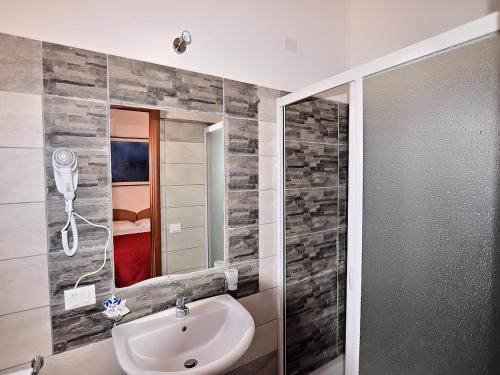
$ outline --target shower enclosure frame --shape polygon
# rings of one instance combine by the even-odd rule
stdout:
[[[415,44],[323,80],[280,98],[276,102],[278,166],[277,181],[277,234],[276,238],[277,252],[277,296],[278,318],[278,363],[280,375],[285,375],[285,286],[284,257],[285,253],[284,186],[285,179],[284,146],[284,111],[286,106],[333,88],[349,84],[349,110],[348,185],[347,271],[346,295],[345,375],[359,375],[359,365],[361,298],[363,186],[363,79],[369,76],[470,41],[500,30],[500,12],[496,12]]]

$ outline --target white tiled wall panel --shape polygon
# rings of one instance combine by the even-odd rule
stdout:
[[[0,315],[8,314],[20,311],[49,305],[49,295],[48,278],[47,257],[45,254],[36,256],[13,259],[0,261]]]
[[[44,162],[42,149],[0,148],[0,175],[2,179],[0,186],[0,203],[36,202],[45,200],[44,173]]]
[[[276,252],[276,241],[277,223],[271,223],[269,224],[263,224],[259,225],[259,257],[264,258],[277,255]]]
[[[259,290],[262,291],[276,287],[276,256],[272,256],[267,258],[259,259]]]
[[[0,205],[0,260],[47,253],[46,220],[45,204],[43,202],[35,203],[8,204]]]
[[[41,95],[0,91],[0,147],[22,147],[39,148],[43,147],[42,103]]]
[[[51,345],[51,328],[49,306],[2,316],[0,316],[0,330],[1,334],[0,347],[0,368],[4,369],[10,367],[29,361],[37,354],[44,356],[52,354]]]

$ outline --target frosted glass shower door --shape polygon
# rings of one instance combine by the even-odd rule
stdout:
[[[500,40],[498,33],[482,38],[363,79],[364,115],[364,158],[363,229],[360,358],[360,375],[457,375],[500,374],[500,218],[499,214],[500,182],[499,102]]]

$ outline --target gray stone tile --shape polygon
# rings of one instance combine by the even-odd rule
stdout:
[[[346,272],[338,273],[338,348],[339,354],[345,352],[346,323]]]
[[[47,212],[49,252],[57,253],[62,252],[61,234],[60,231],[67,221],[67,216],[64,210],[65,206],[63,195],[59,194],[61,198],[57,199],[48,200],[46,208]],[[81,199],[77,198],[74,203],[74,210],[78,213],[94,223],[104,225],[110,227],[111,223],[110,199],[96,198],[92,199],[84,198]],[[79,241],[79,251],[90,251],[99,246],[105,244],[107,237],[107,233],[105,230],[88,225],[77,218]],[[68,258],[68,262],[72,259]]]
[[[348,136],[349,116],[349,104],[339,103],[339,142],[343,144],[348,144]]]
[[[306,321],[337,314],[337,274],[336,269],[323,274],[300,281],[287,284],[286,295],[286,310],[287,322],[296,322],[299,324]]]
[[[46,94],[87,99],[107,100],[107,58],[106,54],[50,43],[42,42],[43,54],[43,81],[44,91]]]
[[[256,374],[263,375],[278,375],[278,358],[277,353],[278,352],[274,351],[263,356],[245,365],[226,373],[226,375],[252,375]]]
[[[227,229],[228,243],[228,250],[227,254],[229,263],[235,263],[259,258],[259,226],[254,226],[252,227],[248,227],[232,229]]]
[[[224,112],[229,115],[246,118],[254,119],[258,119],[258,114],[260,99],[259,100],[258,86],[252,84],[226,79],[224,79]]]
[[[101,341],[107,338],[111,337],[112,322],[104,317],[102,303],[110,295],[96,295],[97,304],[66,311],[63,304],[51,305],[52,335],[54,355],[56,354],[85,345]]]
[[[76,193],[77,199],[98,198],[105,198],[110,199],[110,188],[111,178],[109,172],[109,152],[103,151],[89,150],[73,147],[72,149],[78,159],[79,179],[79,185]],[[51,164],[52,160],[52,154],[55,148],[50,147],[46,147],[45,152],[46,188],[47,194],[47,200],[61,201],[62,196],[57,190],[54,178],[53,169]]]
[[[325,187],[337,186],[338,182],[338,146],[334,145],[289,141],[285,143],[286,171],[286,180],[287,188]]]
[[[337,253],[336,249],[337,241],[337,230],[323,232],[305,235],[286,239],[286,283],[292,283],[333,271],[337,270]]]
[[[338,356],[336,332],[337,328],[335,315],[330,317],[311,320],[299,326],[287,325],[287,336],[286,357],[287,375],[307,375],[334,359]]]
[[[115,292],[119,297],[127,299],[127,305],[132,312],[126,316],[121,323],[131,321],[144,316],[164,310],[174,306],[176,299],[179,295],[185,296],[189,302],[226,293],[225,281],[222,270],[210,269],[204,272],[188,275],[184,278],[180,279],[175,279],[167,278],[157,279],[153,282],[141,284],[126,288],[116,289]]]
[[[347,249],[347,227],[341,227],[338,229],[337,240],[337,255],[338,273],[346,273]]]
[[[214,112],[223,113],[223,82],[222,78],[189,71],[180,69],[176,69],[176,95],[182,108],[189,110],[193,110],[209,112]]]
[[[44,98],[44,128],[46,146],[53,148],[66,147],[109,152],[108,123],[108,110],[106,104],[94,101],[45,95]]]
[[[225,176],[226,182],[226,186],[228,190],[257,190],[259,185],[258,156],[245,156],[226,154]]]
[[[342,145],[340,146],[339,147],[339,185],[346,186],[347,186],[348,180],[348,150],[347,146],[343,145]]]
[[[41,42],[34,40],[0,33],[0,90],[42,94],[42,55]]]
[[[286,191],[286,232],[287,236],[291,236],[310,233],[324,230],[333,229],[338,225],[337,208],[337,203],[338,193],[337,188],[318,188],[314,189],[295,189]]]
[[[227,153],[251,155],[258,155],[258,121],[225,117],[225,147]]]
[[[316,368],[333,359],[337,356],[337,289],[336,271],[324,275],[307,279],[303,281],[287,285],[286,296],[286,339],[287,361],[287,374],[307,374]]]
[[[257,225],[259,217],[259,206],[258,191],[230,191],[226,193],[227,227],[236,227]]]
[[[100,268],[103,262],[104,246],[105,240],[99,245],[90,249],[87,247],[84,251],[81,247],[74,256],[70,258],[61,251],[53,252],[49,252],[48,264],[50,293],[50,299],[51,305],[64,305],[64,290],[73,288],[77,280],[83,275],[87,273],[92,272]],[[88,276],[82,280],[79,286],[94,284],[96,288],[96,295],[112,295],[114,286],[113,281],[113,262],[111,254],[112,250],[108,248],[107,257],[107,261],[103,270],[96,274]],[[82,236],[86,234],[85,231]]]
[[[338,198],[338,225],[347,225],[347,188],[343,187],[339,187]]]
[[[315,142],[334,144],[338,144],[338,103],[322,99],[316,99],[312,98],[287,106],[285,110],[285,139],[289,140]]]
[[[79,199],[88,198],[110,198],[110,186],[111,178],[109,174],[110,158],[107,113],[106,104],[93,101],[51,96],[45,95],[44,103],[46,186],[48,199],[58,201],[63,198],[57,190],[54,179],[51,159],[53,151],[60,147],[69,147],[74,151],[78,159],[79,179],[79,186],[76,194]]]
[[[238,289],[235,291],[229,291],[227,292],[235,298],[242,298],[255,293],[259,292],[259,260],[253,260],[248,262],[238,263],[234,263],[232,266],[238,269]]]
[[[202,74],[160,65],[114,56],[109,56],[109,73],[110,99],[113,103],[134,104],[156,106],[163,108],[172,108],[222,113],[223,109],[222,78]]]

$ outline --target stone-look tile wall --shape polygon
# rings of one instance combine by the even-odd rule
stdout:
[[[226,223],[226,251],[229,263],[234,264],[241,263],[259,269],[259,263],[276,264],[276,255],[269,257],[265,252],[260,257],[259,246],[260,224],[266,222],[260,214],[261,198],[260,189],[262,182],[266,186],[272,186],[275,182],[275,174],[260,175],[260,157],[263,156],[259,149],[259,129],[262,124],[268,122],[275,125],[275,99],[281,95],[279,91],[263,88],[255,85],[224,79],[224,110],[225,114],[224,125],[225,136],[224,145],[225,149]],[[267,275],[262,274],[264,281],[259,281],[259,273],[255,271],[255,277],[246,284],[245,288],[239,288],[237,295],[241,296],[253,293],[265,288]],[[262,138],[271,143],[275,138],[270,139],[264,133]],[[275,166],[277,160],[273,160],[270,164]],[[275,152],[271,157],[277,157]],[[268,149],[274,149],[272,145]]]
[[[111,324],[102,315],[101,302],[114,291],[127,300],[132,312],[123,321],[129,321],[173,306],[177,294],[182,293],[191,301],[227,292],[222,271],[212,269],[181,277],[152,279],[134,287],[114,290],[111,250],[104,270],[83,280],[82,285],[96,283],[97,305],[64,311],[63,291],[73,286],[79,276],[100,266],[106,237],[105,232],[79,222],[80,246],[78,253],[71,259],[62,254],[59,231],[64,223],[64,202],[54,185],[50,156],[55,148],[69,145],[79,158],[80,183],[75,204],[75,210],[97,223],[110,226],[112,221],[109,137],[109,105],[116,104],[163,109],[191,110],[225,114],[226,128],[239,121],[254,121],[246,147],[225,157],[234,174],[228,177],[227,217],[226,249],[228,257],[241,274],[237,296],[253,316],[257,326],[254,341],[248,352],[231,370],[254,361],[277,350],[275,258],[275,220],[269,212],[273,180],[268,171],[263,180],[267,190],[259,190],[259,152],[267,149],[265,157],[277,157],[273,150],[275,138],[274,108],[279,91],[231,81],[223,93],[224,79],[80,49],[0,34],[0,170],[4,182],[0,188],[0,235],[0,274],[4,285],[13,285],[1,291],[0,328],[4,338],[0,342],[0,370],[19,364],[24,368],[35,353],[52,358],[62,358],[68,353],[82,353],[80,358],[87,358],[97,345],[87,345],[110,337]],[[251,87],[251,96],[245,91],[233,91],[232,87]],[[249,167],[241,162],[244,157],[255,160]],[[228,199],[230,194],[242,197],[237,201]],[[79,350],[51,356],[81,346]],[[229,229],[234,230],[235,236],[228,236]],[[225,99],[229,107],[222,108]],[[118,366],[112,365],[114,374]]]
[[[306,374],[332,360],[344,351],[345,333],[345,295],[347,200],[347,173],[348,105],[321,99],[312,98],[287,106],[285,113],[285,161],[286,251],[286,360],[287,374]]]

